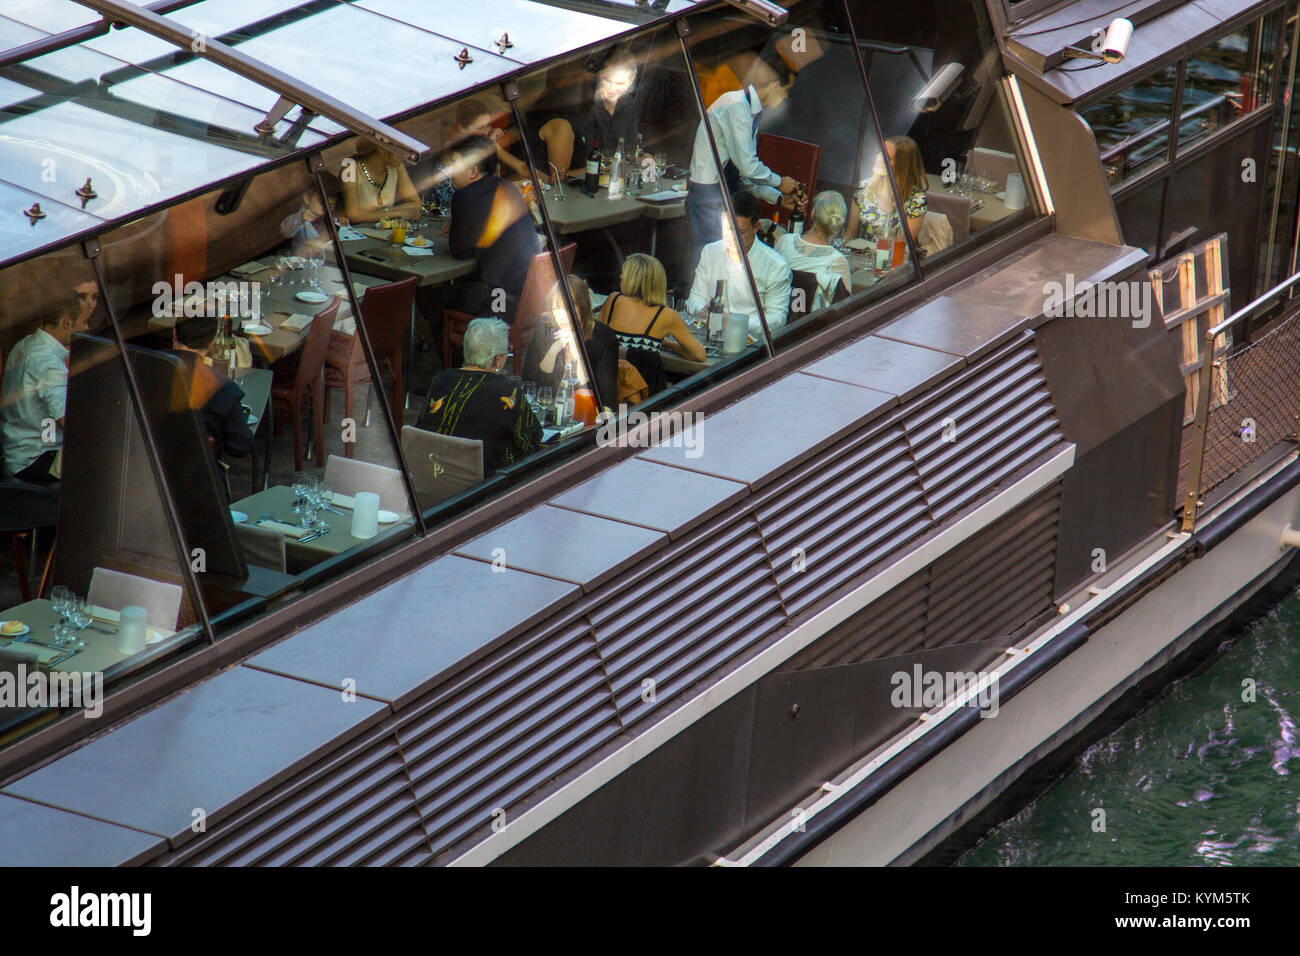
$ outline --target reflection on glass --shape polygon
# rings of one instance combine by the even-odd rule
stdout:
[[[22,731],[25,720],[38,724],[61,707],[98,708],[103,688],[200,642],[200,605],[189,584],[190,557],[180,552],[136,412],[169,427],[185,423],[178,392],[167,392],[155,406],[137,409],[129,394],[122,354],[112,338],[104,338],[106,313],[90,263],[73,250],[11,266],[0,273],[0,351],[4,359],[0,386],[0,526],[13,538],[12,563],[0,570],[0,681],[40,673],[71,684],[79,693],[69,698],[0,702],[0,736]],[[141,381],[163,378],[176,369],[155,364],[161,357],[130,350],[127,355]],[[219,567],[227,556],[218,545],[212,549],[212,564]]]
[[[747,335],[757,342],[763,337],[763,317],[774,332],[785,325],[791,299],[792,271],[786,260],[771,247],[756,240],[759,221],[759,199],[751,192],[740,190],[730,195],[735,217],[734,230],[723,212],[719,219],[723,237],[703,247],[691,286],[689,307],[694,310],[707,309],[711,315],[710,339],[718,332],[718,321],[711,317],[722,313],[722,348],[728,352],[737,352],[736,344],[746,343],[744,339],[726,341],[726,327],[734,316],[743,317]],[[761,304],[762,318],[745,274],[745,263],[752,273]]]
[[[1194,142],[1235,119],[1267,104],[1271,89],[1273,45],[1261,43],[1261,20],[1221,37],[1188,58],[1183,90],[1179,132],[1179,146]]]
[[[1078,111],[1093,131],[1108,180],[1113,186],[1152,168],[1166,159],[1169,141],[1169,128],[1177,71],[1176,65],[1170,65],[1113,96]]]

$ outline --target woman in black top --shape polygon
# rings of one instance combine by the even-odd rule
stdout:
[[[417,427],[442,434],[483,441],[484,475],[523,459],[533,452],[541,438],[541,427],[519,388],[511,379],[499,373],[508,355],[508,327],[500,319],[478,318],[469,323],[464,339],[465,366],[441,371],[431,382],[424,406],[416,422]]]
[[[581,364],[572,340],[571,323],[554,319],[567,313],[558,282],[551,296],[551,318],[537,325],[525,357],[523,377],[542,386],[558,387],[568,361],[573,361],[581,377]],[[593,314],[589,288],[582,278],[570,275],[567,280],[574,304],[577,310],[587,353],[592,365],[591,371],[600,400],[608,406],[616,403],[619,349],[618,339],[609,328],[596,322]]]

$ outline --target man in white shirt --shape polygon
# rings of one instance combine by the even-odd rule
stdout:
[[[792,271],[784,258],[772,248],[755,240],[760,208],[758,200],[752,193],[742,191],[731,194],[738,235],[734,240],[728,227],[723,238],[704,246],[694,276],[688,305],[695,310],[706,308],[714,294],[719,280],[727,280],[724,307],[727,312],[738,312],[747,315],[750,335],[759,340],[763,338],[763,326],[741,259],[741,248],[749,264],[757,287],[768,328],[774,332],[785,324],[789,307],[792,283]],[[719,219],[719,230],[724,223]]]
[[[6,357],[0,395],[0,441],[4,457],[4,476],[30,481],[51,481],[49,469],[61,444],[67,390],[69,346],[74,333],[85,330],[91,311],[69,290],[58,290],[46,302],[46,312],[39,327],[16,344]]]
[[[722,191],[724,187],[731,193],[744,189],[773,204],[798,188],[795,180],[772,171],[757,156],[757,131],[762,111],[783,104],[794,82],[795,74],[780,56],[774,54],[766,59],[758,57],[746,75],[746,82],[742,90],[724,93],[708,109],[708,119],[723,167],[723,183],[719,182],[718,171],[703,123],[699,123],[692,156],[686,210],[691,222],[696,262],[704,245],[721,238],[720,215],[725,209]]]

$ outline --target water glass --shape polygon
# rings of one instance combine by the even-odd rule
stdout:
[[[523,393],[524,397],[533,408],[535,413],[538,405],[537,386],[535,382],[529,381],[523,384]]]
[[[320,480],[314,475],[306,474],[303,486],[302,499],[303,503],[300,524],[301,528],[313,529],[315,525],[317,512],[319,507]]]
[[[69,607],[69,620],[75,629],[74,642],[79,649],[83,649],[87,646],[79,634],[82,630],[90,625],[93,619],[90,610],[90,606],[85,599],[74,594]]]
[[[54,630],[55,645],[64,646],[67,639],[67,621],[71,602],[75,596],[71,589],[65,586],[55,586],[51,592],[51,602],[54,609],[59,618]]]
[[[295,498],[291,512],[297,515],[304,514],[305,497],[311,487],[313,476],[306,472],[295,472],[292,478],[291,491]]]
[[[317,511],[331,504],[333,500],[334,489],[322,479],[316,483],[315,493],[313,500]],[[327,520],[318,516],[313,525],[316,530],[323,531],[329,530],[329,524]]]

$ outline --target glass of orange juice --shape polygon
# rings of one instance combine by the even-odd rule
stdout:
[[[407,222],[403,219],[395,219],[392,231],[392,241],[399,246],[405,242],[407,229]]]

